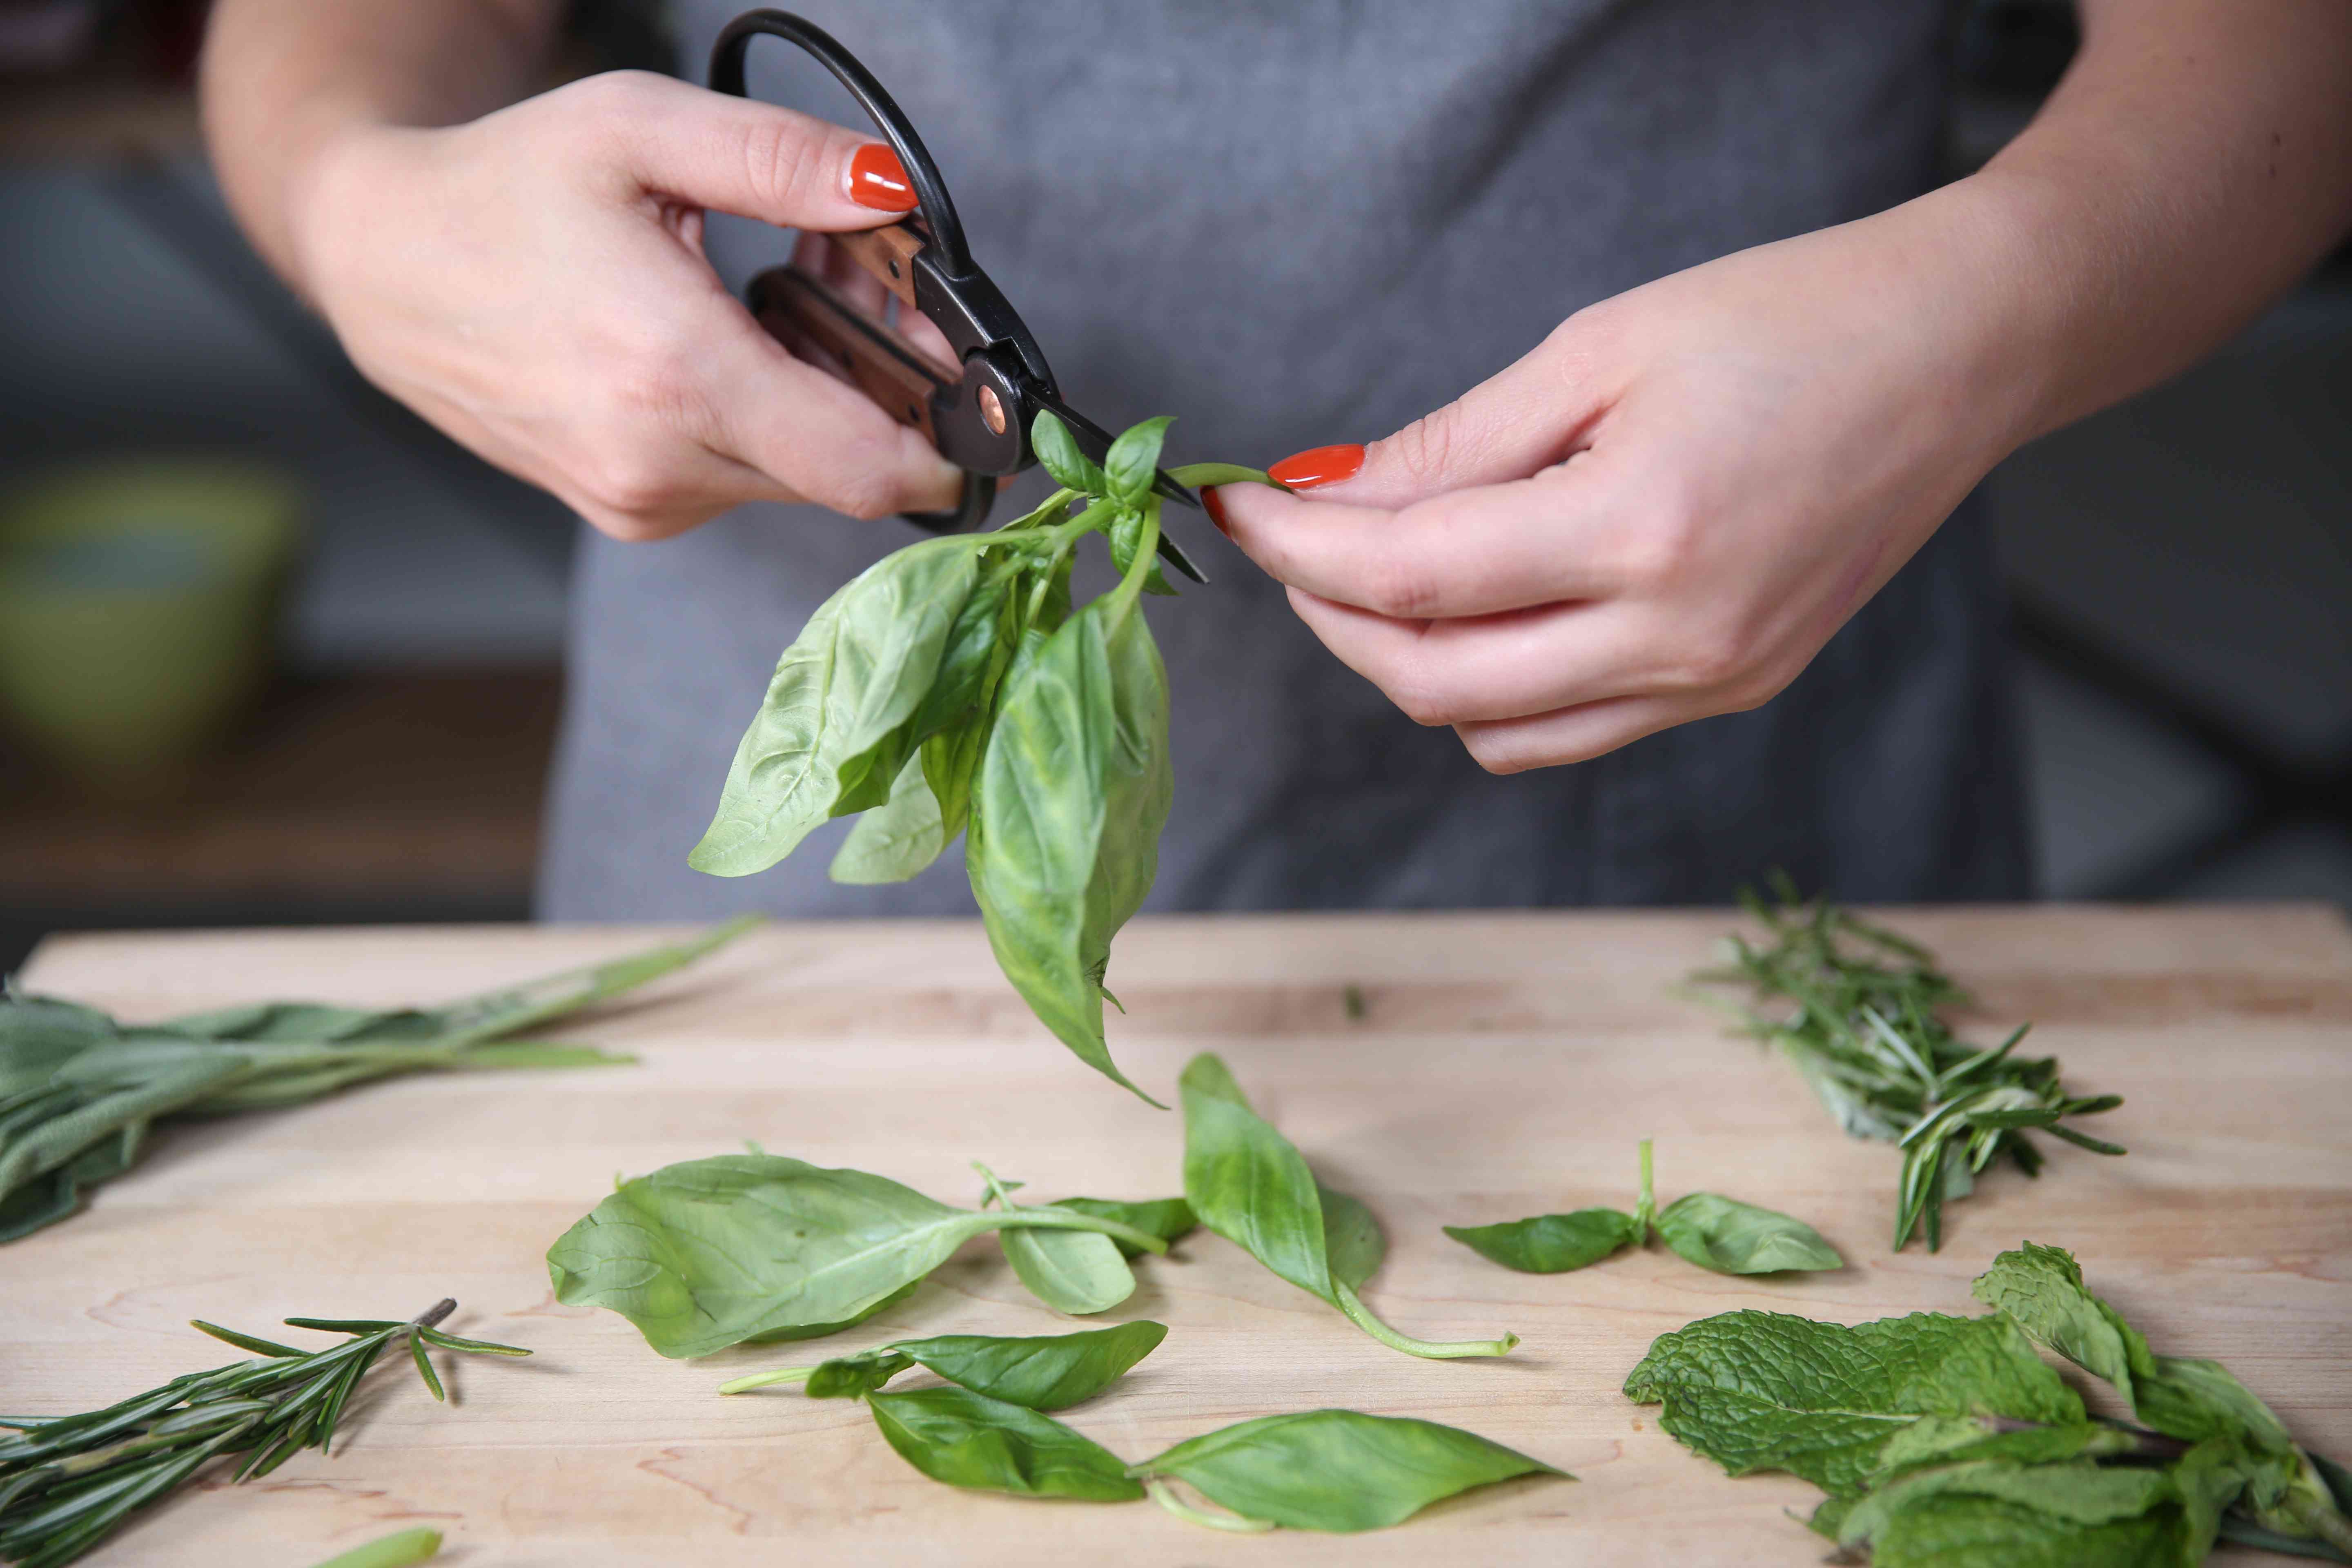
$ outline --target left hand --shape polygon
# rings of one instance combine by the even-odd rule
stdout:
[[[1325,448],[1276,467],[1277,478],[1342,470],[1302,496],[1239,484],[1214,492],[1223,527],[1257,563],[1288,586],[1292,606],[1331,650],[1423,724],[1451,724],[1481,765],[1500,773],[1586,760],[1667,726],[1762,705],[1793,680],[1841,625],[1911,556],[1990,467],[2032,431],[2033,379],[2002,336],[2004,268],[1924,201],[1874,217],[1737,254],[1658,280],[1578,312],[1526,357],[1448,406],[1363,449],[1360,471],[1343,477],[1354,447]]]

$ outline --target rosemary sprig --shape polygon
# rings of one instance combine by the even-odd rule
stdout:
[[[1730,1002],[1700,989],[1691,994],[1729,1012],[1745,1032],[1779,1048],[1851,1136],[1895,1142],[1903,1152],[1893,1244],[1897,1252],[1920,1230],[1932,1252],[1941,1247],[1943,1202],[1969,1194],[1977,1174],[2003,1154],[2029,1176],[2039,1174],[2043,1158],[2024,1132],[2036,1128],[2095,1152],[2118,1156],[2126,1151],[2063,1124],[2063,1119],[2105,1111],[2122,1104],[2120,1096],[2071,1097],[2062,1088],[2055,1058],[2022,1058],[2014,1052],[2032,1026],[2021,1026],[1998,1046],[1981,1049],[1958,1038],[1937,1011],[1969,1000],[1924,947],[1823,900],[1807,904],[1785,876],[1772,878],[1776,906],[1744,889],[1740,902],[1774,940],[1760,949],[1736,933],[1728,941],[1733,964],[1693,974],[1696,984],[1745,984],[1757,1005]],[[1763,1003],[1794,1002],[1792,1013],[1767,1013]]]
[[[385,1349],[404,1345],[436,1401],[446,1396],[425,1348],[511,1356],[528,1355],[527,1350],[456,1337],[437,1330],[457,1304],[446,1299],[408,1321],[287,1319],[287,1325],[352,1336],[331,1349],[308,1352],[199,1321],[193,1327],[262,1358],[182,1376],[103,1409],[76,1415],[0,1418],[16,1436],[0,1437],[0,1560],[31,1568],[58,1568],[91,1550],[135,1512],[167,1495],[215,1458],[241,1454],[232,1483],[268,1474],[304,1447],[326,1449],[354,1388]]]

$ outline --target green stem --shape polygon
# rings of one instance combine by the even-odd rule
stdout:
[[[1162,1256],[1168,1251],[1169,1244],[1161,1237],[1115,1220],[1044,1206],[1024,1206],[1004,1211],[988,1211],[986,1217],[997,1223],[995,1226],[1056,1228],[1095,1231]]]
[[[814,1366],[801,1366],[754,1373],[734,1379],[721,1384],[718,1392],[723,1394],[732,1394],[768,1385],[782,1384],[804,1384],[817,1368]]]
[[[1635,1219],[1641,1237],[1637,1245],[1646,1247],[1651,1234],[1654,1231],[1655,1211],[1653,1163],[1653,1140],[1644,1137],[1638,1144],[1639,1186]]]
[[[2298,1488],[2290,1492],[2289,1510],[2293,1518],[2313,1535],[2348,1557],[2352,1557],[2352,1521],[2323,1498]]]
[[[1118,626],[1137,604],[1155,563],[1160,534],[1160,502],[1157,495],[1147,495],[1141,505],[1142,531],[1127,573],[1107,598],[1111,604],[1105,635]]]
[[[1239,1533],[1263,1533],[1278,1528],[1275,1523],[1229,1512],[1210,1512],[1184,1501],[1162,1477],[1144,1478],[1144,1486],[1148,1495],[1167,1511],[1189,1522],[1213,1529]]]
[[[1400,1334],[1371,1313],[1350,1287],[1336,1279],[1332,1282],[1337,1304],[1352,1322],[1381,1342],[1403,1352],[1430,1359],[1451,1359],[1507,1355],[1519,1342],[1516,1333],[1507,1333],[1500,1340],[1444,1342],[1426,1342]]]

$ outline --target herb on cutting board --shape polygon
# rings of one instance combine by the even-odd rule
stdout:
[[[391,1533],[314,1565],[314,1568],[409,1568],[428,1562],[437,1554],[443,1542],[441,1532],[429,1527],[417,1527]]]
[[[448,1335],[437,1329],[457,1305],[448,1299],[408,1321],[287,1319],[288,1326],[352,1336],[339,1346],[309,1352],[200,1321],[192,1326],[261,1358],[183,1376],[100,1410],[59,1416],[16,1415],[0,1419],[16,1435],[0,1438],[0,1560],[33,1568],[57,1568],[88,1552],[134,1513],[173,1492],[215,1458],[242,1453],[232,1483],[266,1476],[304,1447],[327,1448],[352,1394],[383,1352],[404,1349],[436,1401],[445,1394],[426,1349],[523,1357],[529,1351]]]
[[[16,1239],[76,1213],[90,1188],[131,1168],[155,1120],[173,1115],[215,1115],[298,1104],[369,1079],[417,1070],[552,1068],[617,1064],[630,1059],[583,1046],[508,1039],[510,1036],[612,998],[691,963],[760,922],[756,915],[730,922],[691,941],[424,1009],[364,1010],[311,1003],[260,1002],[143,1025],[124,1025],[95,1008],[10,992],[0,999],[0,1243]]]
[[[713,822],[688,859],[695,869],[732,878],[773,867],[825,819],[863,812],[830,868],[835,880],[862,884],[906,880],[927,868],[962,833],[971,885],[999,965],[1035,1014],[1082,1060],[1148,1100],[1111,1061],[1102,1016],[1110,942],[1150,890],[1171,793],[1167,675],[1139,603],[1142,594],[1171,594],[1156,563],[1161,502],[1151,488],[1169,418],[1149,419],[1120,435],[1097,467],[1051,413],[1038,414],[1032,433],[1039,460],[1062,487],[1037,510],[992,531],[929,539],[887,555],[826,600],[783,654],[732,763]],[[1078,543],[1101,533],[1122,579],[1110,592],[1073,612],[1069,582]],[[1262,471],[1219,464],[1173,469],[1181,484],[1276,483]]]
[[[732,1394],[772,1384],[798,1383],[810,1398],[863,1397],[881,1388],[900,1373],[918,1366],[984,1396],[1041,1411],[1059,1410],[1095,1396],[1160,1345],[1168,1332],[1164,1324],[1140,1320],[1107,1329],[1054,1336],[1010,1337],[956,1335],[893,1342],[817,1364],[751,1374],[722,1384],[719,1393]]]
[[[1895,1142],[1903,1152],[1893,1246],[1898,1252],[1921,1230],[1931,1252],[1941,1247],[1943,1202],[1966,1196],[1987,1164],[2004,1154],[2029,1176],[2039,1174],[2043,1157],[2025,1133],[2036,1128],[2096,1153],[2120,1156],[2126,1151],[2065,1124],[2068,1119],[2109,1110],[2123,1103],[2120,1096],[2073,1097],[2063,1090],[2054,1058],[2025,1058],[2012,1054],[2032,1026],[2021,1026],[1997,1047],[1979,1048],[1958,1039],[1937,1010],[1968,1001],[1927,949],[1823,900],[1807,906],[1784,877],[1776,880],[1777,908],[1743,890],[1741,901],[1774,939],[1759,950],[1738,933],[1729,938],[1734,964],[1693,974],[1698,985],[1745,984],[1759,1005],[1729,1006],[1745,1032],[1778,1047],[1851,1136]],[[1793,1013],[1768,1013],[1763,1003],[1795,1003]]]
[[[1194,1058],[1180,1079],[1185,1125],[1184,1197],[1202,1225],[1249,1252],[1276,1275],[1328,1302],[1383,1345],[1433,1359],[1503,1355],[1518,1342],[1515,1333],[1486,1342],[1432,1342],[1403,1336],[1373,1315],[1356,1294],[1384,1258],[1386,1241],[1378,1221],[1358,1199],[1321,1185],[1297,1148],[1256,1113],[1220,1058],[1205,1052]]]
[[[905,1298],[964,1242],[987,1231],[1022,1226],[1091,1232],[1158,1254],[1168,1248],[1161,1237],[1114,1218],[1049,1205],[973,1210],[953,1208],[882,1176],[757,1152],[681,1163],[618,1184],[615,1191],[557,1240],[546,1254],[555,1295],[564,1304],[605,1307],[629,1319],[658,1353],[672,1358],[698,1357],[740,1342],[816,1338],[851,1327]],[[1125,1259],[1111,1257],[1132,1289]]]
[[[1582,1268],[1628,1247],[1643,1247],[1653,1234],[1685,1260],[1717,1272],[1739,1276],[1843,1268],[1843,1258],[1811,1226],[1788,1215],[1710,1193],[1689,1193],[1660,1211],[1654,1204],[1651,1140],[1638,1144],[1639,1198],[1633,1215],[1602,1206],[1475,1227],[1444,1226],[1445,1234],[1501,1266],[1527,1273],[1556,1273]]]
[[[2274,1414],[2217,1363],[2158,1356],[2116,1310],[2088,1289],[2071,1255],[2031,1243],[1998,1257],[1973,1290],[1994,1312],[1976,1319],[1925,1313],[1845,1327],[1777,1313],[1734,1311],[1660,1337],[1624,1384],[1629,1398],[1662,1405],[1662,1427],[1735,1476],[1765,1469],[1794,1473],[1828,1492],[1810,1524],[1881,1568],[2011,1568],[2200,1563],[2217,1538],[2352,1563],[2352,1474],[2297,1447]],[[2033,1348],[2038,1343],[2113,1384],[2139,1426],[2097,1419]]]

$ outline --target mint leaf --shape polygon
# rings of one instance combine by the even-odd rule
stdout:
[[[2161,1563],[2195,1564],[2204,1552],[2191,1547],[2189,1522],[2169,1473],[2161,1470],[2101,1468],[2088,1461],[2030,1466],[1994,1462],[1954,1466],[1894,1483],[1873,1493],[1843,1513],[1836,1536],[1848,1549],[1868,1546],[1873,1568],[2137,1568]]]

